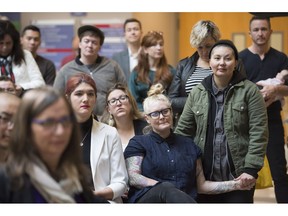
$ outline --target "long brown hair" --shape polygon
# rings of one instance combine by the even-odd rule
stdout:
[[[165,54],[163,54],[163,56],[160,60],[158,65],[156,66],[156,70],[155,77],[153,83],[151,83],[151,79],[150,81],[148,74],[149,75],[150,68],[149,64],[148,55],[144,52],[144,48],[148,48],[157,44],[158,41],[161,40],[164,42],[163,33],[161,32],[153,31],[149,31],[143,38],[141,44],[141,50],[139,54],[138,60],[138,64],[135,69],[138,73],[137,81],[140,81],[145,83],[149,85],[151,85],[155,83],[162,83],[165,87],[169,86],[172,80],[173,76],[170,71],[169,68]]]
[[[23,185],[23,178],[25,170],[29,161],[35,161],[34,157],[38,155],[34,146],[34,143],[31,125],[32,125],[32,120],[50,106],[57,102],[58,100],[63,99],[69,111],[72,121],[72,131],[68,146],[63,153],[59,163],[59,170],[57,174],[61,175],[61,169],[64,165],[69,167],[74,166],[78,172],[78,176],[83,187],[86,187],[88,183],[86,170],[83,164],[81,149],[79,144],[81,141],[79,128],[72,108],[65,96],[50,86],[47,86],[39,88],[33,89],[25,93],[21,101],[18,111],[15,116],[14,128],[11,135],[10,144],[10,149],[11,151],[7,163],[7,170],[12,179],[13,186],[15,186],[15,190]]]

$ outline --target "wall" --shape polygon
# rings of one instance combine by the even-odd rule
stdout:
[[[180,25],[179,28],[179,59],[189,56],[196,50],[191,47],[189,41],[190,33],[193,26],[198,20],[205,19],[212,20],[219,28],[223,39],[232,39],[232,35],[235,33],[243,33],[246,38],[246,47],[251,44],[250,38],[248,33],[249,27],[249,21],[252,16],[251,14],[244,12],[222,13],[218,12],[212,13],[180,13],[179,16]],[[282,42],[283,46],[283,50],[282,51],[288,54],[288,46],[287,42],[288,38],[288,17],[275,17],[271,19],[272,29],[276,32],[283,32],[283,38]]]

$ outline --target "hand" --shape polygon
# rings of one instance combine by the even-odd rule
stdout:
[[[258,85],[263,86],[263,87],[260,91],[262,95],[263,96],[265,101],[270,99],[271,98],[275,98],[277,95],[277,87],[274,85],[266,85],[259,83],[255,83]]]
[[[256,183],[256,179],[252,176],[251,175],[246,173],[242,173],[239,177],[234,180],[238,183],[236,183],[236,186],[238,190],[248,190],[252,189],[255,185]]]

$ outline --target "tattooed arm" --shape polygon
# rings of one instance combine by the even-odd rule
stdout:
[[[130,157],[125,160],[129,178],[129,182],[130,186],[133,186],[137,188],[142,188],[155,185],[158,181],[154,180],[155,179],[148,178],[142,175],[141,172],[141,165],[143,160],[143,156],[133,156],[131,157]]]
[[[211,181],[206,181],[203,171],[201,159],[198,159],[197,162],[196,172],[197,186],[197,192],[200,194],[217,194],[224,193],[236,190],[249,190],[255,185],[252,183],[248,184],[244,184],[242,180],[241,179],[237,179],[228,181],[217,182]]]

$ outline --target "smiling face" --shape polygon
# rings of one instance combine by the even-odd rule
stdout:
[[[32,123],[31,129],[32,131],[34,144],[37,151],[40,156],[44,161],[48,163],[52,160],[58,163],[63,153],[67,147],[70,140],[71,135],[72,131],[72,124],[70,120],[70,114],[67,106],[63,98],[60,98],[53,104],[48,107],[42,112],[39,115],[35,116],[34,121],[43,122],[50,122],[50,124],[46,123],[47,124]],[[57,122],[54,126],[51,122]],[[64,123],[63,119],[67,119]]]
[[[92,86],[84,82],[81,82],[75,89],[71,94],[69,99],[70,99],[71,104],[75,114],[78,122],[83,122],[87,120],[91,115],[93,111],[93,109],[96,103],[96,95],[94,90]]]

